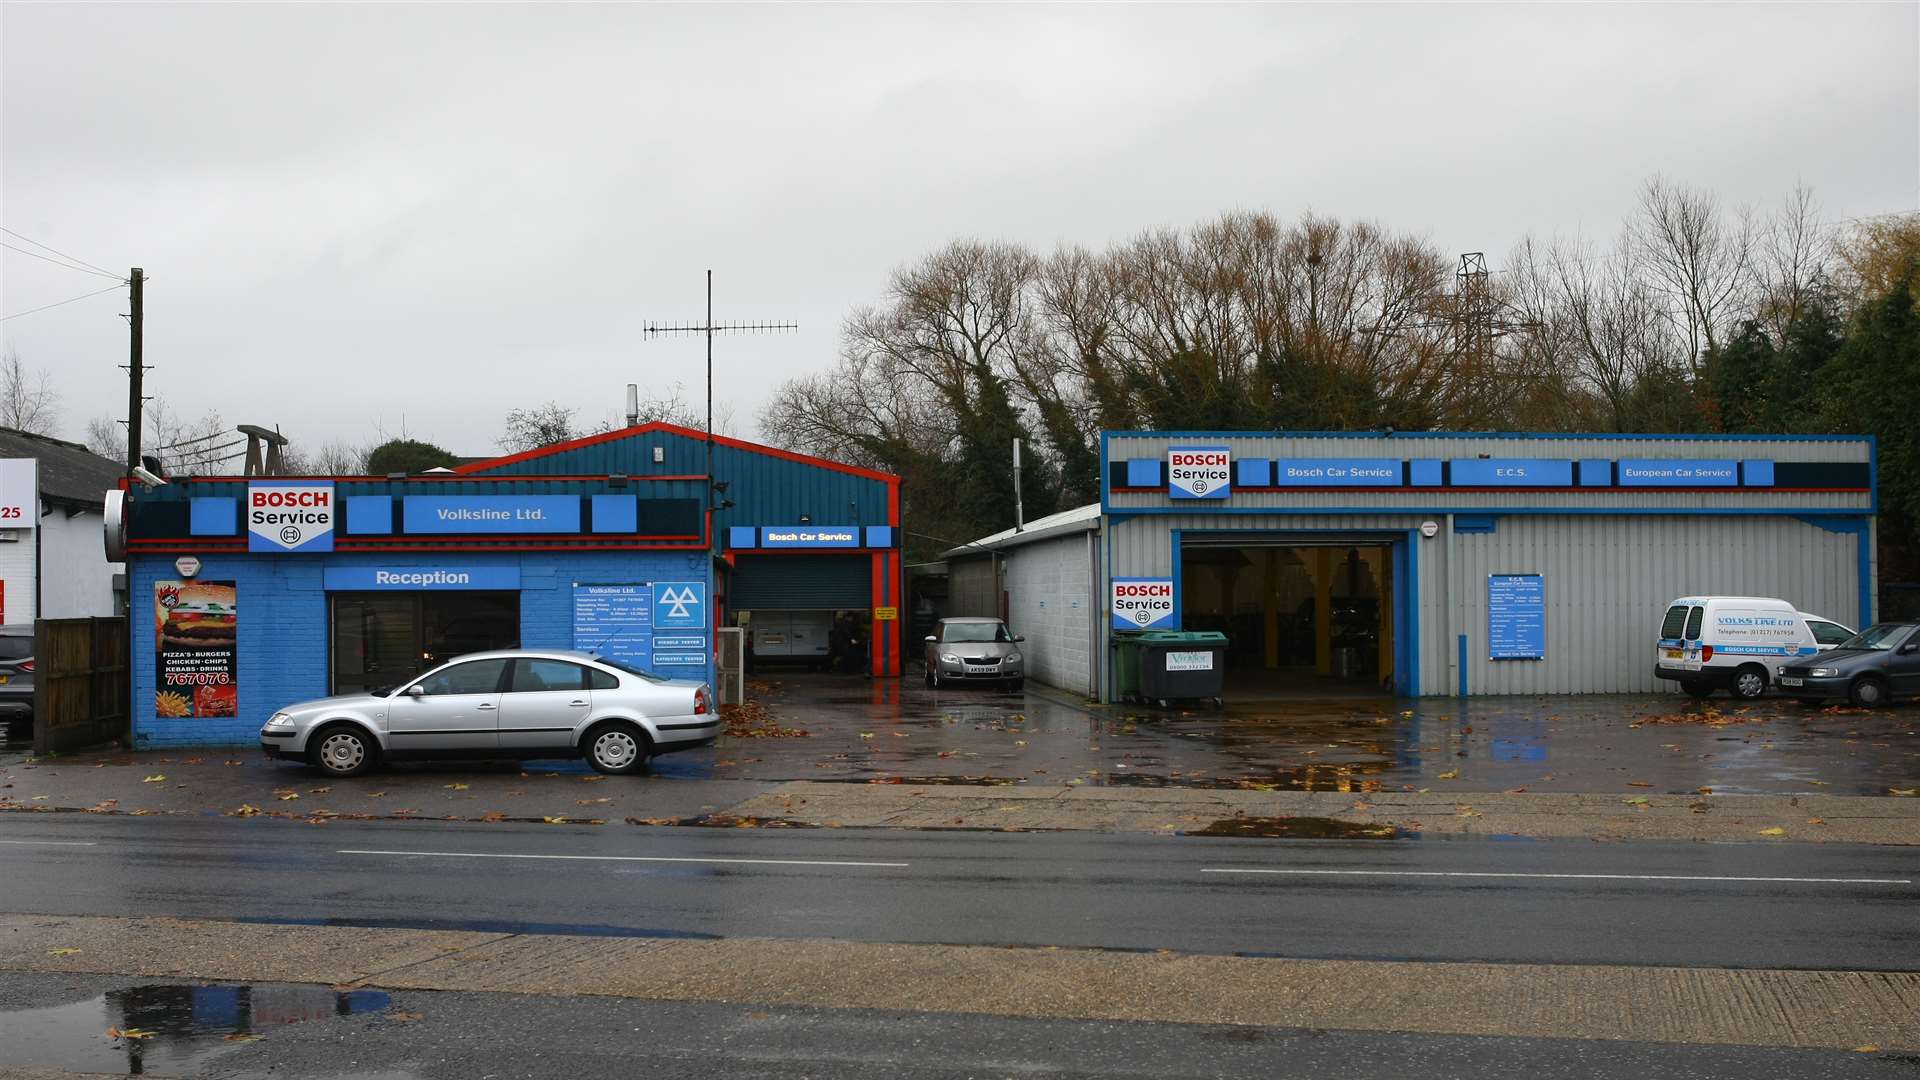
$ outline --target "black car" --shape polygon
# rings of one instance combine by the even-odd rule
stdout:
[[[1777,667],[1777,682],[1783,692],[1806,704],[1816,704],[1840,697],[1862,707],[1880,707],[1896,699],[1920,696],[1920,622],[1894,622],[1875,624],[1827,652],[1798,663]]]
[[[34,638],[32,625],[0,626],[0,725],[5,725],[0,731],[9,740],[26,740],[31,738],[34,706]]]

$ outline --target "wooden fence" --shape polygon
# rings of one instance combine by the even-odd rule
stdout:
[[[34,753],[68,752],[113,741],[128,742],[130,730],[129,622],[125,617],[41,620],[36,623],[35,668],[35,709],[33,745]]]

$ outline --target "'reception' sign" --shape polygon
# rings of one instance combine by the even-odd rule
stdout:
[[[1231,489],[1231,453],[1227,447],[1175,447],[1168,450],[1169,497],[1173,499],[1227,499]]]
[[[1173,621],[1173,582],[1171,578],[1114,578],[1111,583],[1110,611],[1112,628],[1139,630],[1169,628]]]

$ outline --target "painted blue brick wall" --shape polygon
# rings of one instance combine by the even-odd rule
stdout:
[[[502,553],[420,553],[338,554],[327,556],[205,555],[198,580],[236,581],[238,613],[238,717],[229,719],[161,718],[153,713],[156,688],[155,627],[152,615],[155,582],[179,579],[171,556],[134,557],[131,568],[134,740],[136,748],[180,746],[257,746],[259,726],[279,706],[326,695],[328,682],[327,603],[321,580],[324,566],[518,566],[521,576],[521,643],[527,647],[572,648],[572,586],[576,583],[628,583],[655,580],[706,580],[712,593],[709,559],[704,552],[550,552]]]

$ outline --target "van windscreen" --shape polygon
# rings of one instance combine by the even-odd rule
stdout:
[[[1669,608],[1665,615],[1659,635],[1663,639],[1677,639],[1682,637],[1689,608],[1684,605],[1676,605]]]
[[[1687,620],[1683,637],[1687,639],[1696,639],[1700,637],[1705,608],[1696,606],[1692,608]]]

